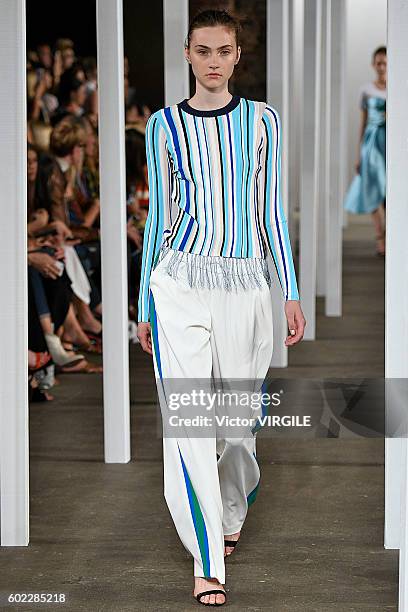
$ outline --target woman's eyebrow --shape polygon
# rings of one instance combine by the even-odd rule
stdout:
[[[198,44],[199,45],[195,45],[195,47],[199,47],[207,49],[212,49],[209,47],[204,45]],[[220,49],[228,47],[232,47],[233,46],[229,44],[225,44],[227,45],[224,45],[220,47],[217,48]]]

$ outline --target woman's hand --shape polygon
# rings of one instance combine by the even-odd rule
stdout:
[[[290,335],[285,340],[285,345],[288,346],[294,345],[302,340],[304,333],[306,322],[298,300],[288,300],[285,304],[285,314],[287,319]]]
[[[60,50],[57,50],[54,55],[53,72],[56,83],[58,82],[63,71],[62,59],[62,55]]]
[[[30,223],[34,224],[34,221],[40,230],[42,228],[44,227],[48,224],[49,220],[49,214],[47,210],[43,208],[38,208],[40,209],[35,210],[31,216],[30,221]]]
[[[137,328],[137,336],[139,340],[143,350],[151,355],[152,355],[151,331],[151,324],[147,322],[139,322]]]
[[[53,248],[55,252],[53,256],[56,260],[65,260],[65,254],[64,247],[58,246],[53,239],[53,237],[41,237],[36,240],[35,247],[40,247],[47,246]]]
[[[64,246],[67,239],[73,239],[73,234],[70,228],[62,221],[56,220],[49,224],[49,228],[57,230],[57,234],[54,236],[52,241],[54,246]],[[79,243],[72,240],[70,240],[69,245],[73,246]]]
[[[32,236],[37,232],[46,227],[48,223],[49,219],[49,215],[47,211],[43,209],[36,209],[31,216],[27,225],[27,230],[29,235]]]
[[[28,256],[28,264],[39,271],[44,277],[54,279],[54,280],[58,278],[60,274],[60,270],[56,263],[55,259],[49,255],[45,253],[29,253]]]
[[[41,100],[44,94],[47,92],[48,88],[48,83],[47,74],[43,73],[40,79],[35,88],[35,96],[37,100]]]

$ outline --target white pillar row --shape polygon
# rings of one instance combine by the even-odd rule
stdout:
[[[304,0],[290,0],[289,9],[290,60],[290,81],[289,98],[290,102],[289,145],[290,166],[289,171],[289,185],[288,224],[292,243],[296,244],[299,239],[299,217],[300,195],[301,143],[302,136],[303,114],[303,74]]]
[[[164,74],[165,96],[165,106],[171,105],[177,103],[183,99],[190,97],[189,88],[189,66],[184,56],[184,42],[187,35],[188,27],[189,5],[188,0],[164,0],[163,5],[164,57]]]
[[[408,81],[406,68],[408,64],[408,42],[406,36],[408,28],[408,3],[397,0],[388,0],[387,53],[388,58],[387,91],[387,119],[386,148],[387,186],[386,201],[387,252],[385,264],[386,282],[385,311],[385,379],[408,379],[408,242],[406,238],[408,223],[408,121],[406,111],[408,104]],[[407,523],[407,464],[406,439],[385,439],[385,513],[384,544],[386,548],[400,548],[400,610],[408,609],[408,586],[407,563],[408,546]],[[387,419],[392,420],[396,404],[395,398],[387,407]],[[407,405],[406,396],[403,404]]]
[[[345,221],[348,212],[344,210],[343,204],[348,186],[348,113],[343,110],[347,108],[349,94],[348,87],[347,69],[348,63],[347,28],[347,22],[349,2],[346,0],[342,0],[341,13],[341,32],[340,55],[340,65],[339,69],[340,77],[340,84],[339,105],[341,110],[339,130],[339,153],[340,157],[339,164],[339,192],[340,214],[340,222],[343,229],[346,225]]]
[[[267,0],[267,31],[266,48],[267,70],[267,85],[266,92],[267,102],[273,106],[278,111],[281,122],[281,186],[282,202],[286,217],[288,214],[288,180],[289,158],[288,148],[289,142],[289,11],[287,0]],[[284,344],[284,340],[287,334],[287,325],[286,318],[282,304],[282,297],[279,283],[273,266],[270,265],[271,276],[277,280],[271,287],[271,293],[273,309],[274,331],[274,351],[271,363],[271,367],[286,367],[288,363],[288,349]]]
[[[325,234],[326,224],[326,203],[328,199],[329,189],[329,176],[327,160],[329,159],[330,145],[330,132],[327,128],[327,121],[330,116],[330,79],[328,79],[328,65],[330,62],[330,36],[328,32],[328,17],[329,13],[328,8],[329,2],[322,2],[322,9],[321,53],[320,70],[320,113],[319,148],[319,179],[318,202],[317,257],[316,282],[316,296],[324,296],[326,288],[326,238]]]
[[[128,325],[126,198],[124,91],[123,8],[122,0],[97,0],[97,32],[100,179],[102,272],[103,324],[104,367],[103,378],[105,463],[127,463],[130,459],[129,352]]]
[[[320,108],[320,70],[321,48],[322,12],[322,0],[305,0],[304,9],[304,46],[303,69],[304,80],[303,95],[304,112],[303,121],[300,208],[300,292],[302,307],[307,322],[304,339],[309,340],[315,339],[316,299],[316,272],[319,182]]]
[[[345,74],[345,59],[346,23],[345,0],[327,0],[328,35],[330,39],[327,58],[330,62],[327,75],[330,80],[330,116],[328,116],[328,124],[330,142],[329,151],[329,191],[327,201],[326,218],[326,274],[325,285],[326,291],[325,312],[326,316],[340,316],[342,312],[342,243],[343,205],[342,201],[344,168],[344,108],[341,104],[344,100]]]
[[[298,176],[297,159],[298,153],[297,140],[298,136],[296,128],[296,116],[298,104],[298,97],[295,90],[298,80],[298,72],[296,52],[296,11],[295,0],[289,0],[288,5],[288,50],[289,56],[288,60],[289,82],[288,137],[288,225],[292,246],[296,244],[297,225],[295,212],[298,205]]]
[[[0,159],[0,185],[1,193],[0,208],[3,221],[0,225],[0,275],[2,282],[0,297],[0,523],[0,545],[5,546],[27,546],[29,541],[29,448],[28,375],[27,244],[27,166],[26,57],[26,13],[24,0],[0,0],[0,130],[1,136]]]

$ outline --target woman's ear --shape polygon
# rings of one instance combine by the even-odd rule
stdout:
[[[241,48],[242,47],[238,46],[237,51],[237,58],[235,64],[236,65],[237,65],[240,59],[241,52]]]

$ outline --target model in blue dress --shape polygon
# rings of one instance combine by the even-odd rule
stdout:
[[[377,253],[383,255],[385,251],[385,217],[384,213],[386,190],[386,47],[381,47],[374,52],[372,64],[377,74],[377,80],[366,84],[360,89],[361,128],[356,172],[345,198],[344,206],[347,211],[356,214],[371,214],[373,220],[377,242]]]

